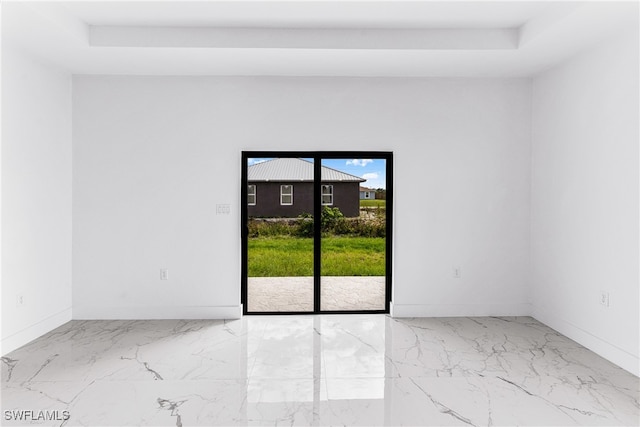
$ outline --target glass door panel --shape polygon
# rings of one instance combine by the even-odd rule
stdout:
[[[246,242],[246,268],[247,272],[246,301],[248,313],[296,312],[314,312],[314,158],[291,157],[246,157]]]
[[[387,249],[386,180],[387,166],[385,158],[368,158],[364,159],[342,158],[322,158],[320,197],[321,201],[320,280],[320,311],[380,311],[386,308],[387,270]]]

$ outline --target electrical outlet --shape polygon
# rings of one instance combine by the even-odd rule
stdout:
[[[16,307],[20,307],[24,306],[25,302],[24,295],[20,294],[16,296]]]
[[[454,266],[452,270],[452,276],[455,278],[460,278],[461,276],[461,268],[457,266]]]
[[[169,280],[168,269],[164,268],[162,269],[160,269],[160,280]]]
[[[600,304],[606,307],[609,307],[610,304],[609,293],[605,291],[600,291],[600,299],[599,297]]]

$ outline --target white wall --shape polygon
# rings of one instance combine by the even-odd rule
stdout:
[[[497,80],[445,79],[133,77],[75,76],[74,81],[73,257],[73,318],[217,317],[239,314],[240,286],[240,154],[242,150],[392,150],[395,154],[395,226],[394,315],[492,315],[529,313],[526,291],[529,266],[530,142],[530,79]],[[231,203],[231,216],[216,215],[215,204]],[[159,268],[169,268],[170,281],[159,281]],[[452,266],[461,266],[462,279],[452,278]]]
[[[639,323],[639,135],[638,34],[637,30],[606,42],[535,78],[533,85],[532,200],[532,300],[535,317],[638,375]],[[599,304],[600,290],[610,294],[610,307],[605,307]]]
[[[3,41],[2,58],[2,243],[2,355],[71,319],[71,88],[70,74],[38,62]],[[24,305],[17,306],[17,296],[23,296]]]

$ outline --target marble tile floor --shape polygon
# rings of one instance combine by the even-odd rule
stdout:
[[[352,425],[357,426],[394,425],[430,426],[469,425],[639,425],[639,379],[532,318],[427,318],[395,319],[385,315],[304,315],[296,316],[249,316],[233,321],[197,320],[98,321],[72,321],[2,358],[2,425],[106,426],[291,425]],[[51,416],[58,420],[15,420],[33,410],[31,418]]]

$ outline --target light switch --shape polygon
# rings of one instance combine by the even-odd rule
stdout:
[[[217,204],[216,207],[216,214],[221,215],[229,215],[230,213],[230,205],[228,204]]]

